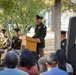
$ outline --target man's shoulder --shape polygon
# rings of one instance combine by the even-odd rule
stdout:
[[[63,75],[68,75],[68,73],[67,72],[60,69],[59,68],[59,73]]]
[[[16,36],[11,37],[14,38],[16,38]]]
[[[58,69],[59,70],[53,70],[55,71],[51,70],[53,71],[47,71],[40,74],[41,75],[68,75],[68,73],[62,70]]]
[[[46,29],[46,25],[42,24],[42,28]]]
[[[12,40],[18,40],[18,39],[15,35],[14,37],[13,35]]]
[[[39,25],[43,28],[46,28],[46,25],[42,23]]]
[[[20,70],[17,71],[23,75],[29,75],[27,72]]]
[[[0,73],[4,72],[4,70],[1,70]]]
[[[48,71],[44,72],[38,75],[49,75]]]
[[[63,41],[62,39],[62,42],[66,42],[67,40],[68,39],[64,39]]]
[[[16,74],[23,75],[30,75],[28,73],[20,70],[18,70],[17,69]],[[7,73],[7,71],[3,70],[1,72],[0,70],[0,75],[6,75]],[[10,71],[9,70],[9,72],[10,72]],[[15,71],[14,70],[14,72],[15,72]]]
[[[7,73],[3,70],[1,70],[0,73],[0,75],[5,75]]]

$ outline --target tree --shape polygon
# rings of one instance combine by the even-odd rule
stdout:
[[[4,29],[5,27],[8,31],[8,20],[11,20],[12,21],[11,28],[12,26],[11,30],[12,28],[13,30],[14,26],[21,28],[22,34],[25,34],[24,28],[28,25],[31,26],[35,26],[35,20],[36,20],[35,16],[40,13],[41,14],[43,14],[44,13],[44,15],[47,9],[45,9],[49,7],[45,7],[45,3],[43,1],[35,0],[0,0],[0,8],[2,12],[0,14],[0,20],[3,27],[4,25]],[[41,13],[42,11],[43,13]]]

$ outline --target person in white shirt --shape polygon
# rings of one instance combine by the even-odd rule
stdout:
[[[58,60],[58,67],[63,70],[69,73],[73,73],[73,69],[71,65],[72,64],[67,63],[66,60],[66,55],[63,49],[58,49],[56,53]]]
[[[58,60],[56,54],[52,53],[51,53],[47,55],[46,60],[46,65],[48,69],[49,70],[40,74],[41,75],[68,75],[68,73],[62,70],[57,67],[58,63]]]

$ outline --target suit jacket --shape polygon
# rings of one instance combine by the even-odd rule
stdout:
[[[11,48],[16,49],[20,49],[21,44],[22,40],[20,39],[17,38],[19,37],[13,36],[12,39],[12,43]]]
[[[44,39],[46,35],[46,27],[42,22],[38,25],[36,25],[35,32],[35,36],[34,34],[33,38],[37,38],[40,39],[41,43],[39,43],[37,44],[37,48],[44,48],[45,46],[45,40]]]
[[[66,51],[66,47],[67,39],[65,39],[61,41],[61,48],[64,49],[65,53]]]

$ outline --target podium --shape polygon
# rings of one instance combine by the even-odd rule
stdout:
[[[32,52],[36,52],[37,44],[36,39],[32,38],[28,36],[21,36],[20,39],[22,39],[21,48],[22,51],[22,47],[25,46],[25,48],[31,50]]]

